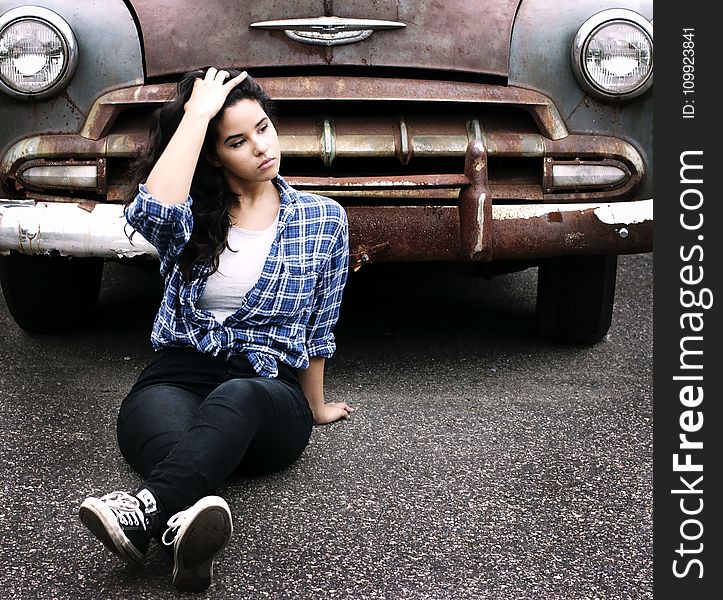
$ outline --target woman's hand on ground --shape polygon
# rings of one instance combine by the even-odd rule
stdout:
[[[191,96],[184,106],[185,113],[192,114],[211,120],[219,112],[231,90],[248,76],[245,71],[237,76],[226,81],[229,76],[229,72],[211,67],[207,70],[203,79],[198,78],[195,80]]]
[[[338,420],[347,418],[355,409],[351,407],[345,402],[340,402],[336,403],[326,403],[321,405],[314,413],[314,424],[318,425],[331,423]]]

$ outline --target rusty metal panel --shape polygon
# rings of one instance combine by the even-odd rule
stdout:
[[[502,206],[494,208],[493,255],[494,259],[530,257],[535,258],[579,254],[585,255],[598,254],[625,254],[653,251],[653,236],[652,199],[619,205],[575,205],[556,208],[545,206]]]
[[[180,73],[213,65],[220,66],[253,67],[327,65],[324,48],[293,42],[282,33],[254,30],[248,26],[254,22],[289,17],[289,3],[284,0],[270,0],[249,2],[236,0],[217,0],[207,3],[185,0],[131,0],[141,27],[148,77]],[[295,0],[293,7],[294,16],[316,17],[324,14],[324,0]]]
[[[561,205],[550,207],[543,205],[525,205],[493,206],[488,223],[491,233],[484,240],[486,257],[491,260],[510,259],[533,259],[567,255],[628,254],[652,251],[653,229],[652,200],[613,205]],[[350,226],[350,252],[353,260],[367,254],[366,263],[376,261],[452,261],[467,262],[472,259],[460,244],[460,215],[457,207],[382,206],[378,207],[347,207]],[[378,249],[369,256],[368,251],[373,248]],[[363,261],[357,260],[356,267]]]
[[[379,250],[366,261],[434,261],[465,260],[460,248],[458,211],[456,207],[418,207],[350,207],[346,209],[349,221],[350,240],[349,245],[352,260],[368,252],[369,248],[375,247]]]
[[[436,0],[348,0],[332,3],[336,14],[341,17],[370,17],[404,22],[407,26],[402,30],[377,33],[361,43],[335,47],[331,64],[416,68],[426,68],[483,73],[506,76],[508,72],[510,38],[519,0],[498,0],[483,2],[479,0],[458,0],[451,2]]]
[[[220,0],[201,4],[187,0],[131,0],[141,26],[148,77],[154,77],[212,65],[261,68],[283,66],[344,65],[442,69],[506,76],[508,69],[510,38],[519,0],[496,0],[492,2],[461,0],[452,3],[435,0],[350,0],[343,2],[325,2],[321,0],[300,0],[293,3],[293,10],[285,0],[268,0],[264,2],[240,2],[236,0]],[[378,31],[362,42],[331,47],[309,45],[290,40],[282,31],[255,30],[249,27],[253,22],[295,18],[325,16],[403,21],[407,27],[398,30]]]

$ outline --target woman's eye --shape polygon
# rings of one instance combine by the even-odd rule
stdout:
[[[231,146],[233,148],[239,147],[244,144],[246,140],[239,140],[239,141],[232,143]]]
[[[258,130],[262,133],[267,130],[268,126],[268,124],[266,124],[262,126],[260,126],[262,127]]]

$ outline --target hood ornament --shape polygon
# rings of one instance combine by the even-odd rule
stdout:
[[[369,37],[377,30],[397,29],[406,27],[405,23],[390,21],[367,19],[355,19],[330,16],[326,17],[291,19],[258,22],[252,23],[250,27],[259,29],[282,30],[290,39],[306,44],[330,46],[354,43],[361,41]]]

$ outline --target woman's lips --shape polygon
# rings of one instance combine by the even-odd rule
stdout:
[[[272,166],[276,159],[272,157],[265,160],[260,164],[258,168],[262,170],[264,170]]]

